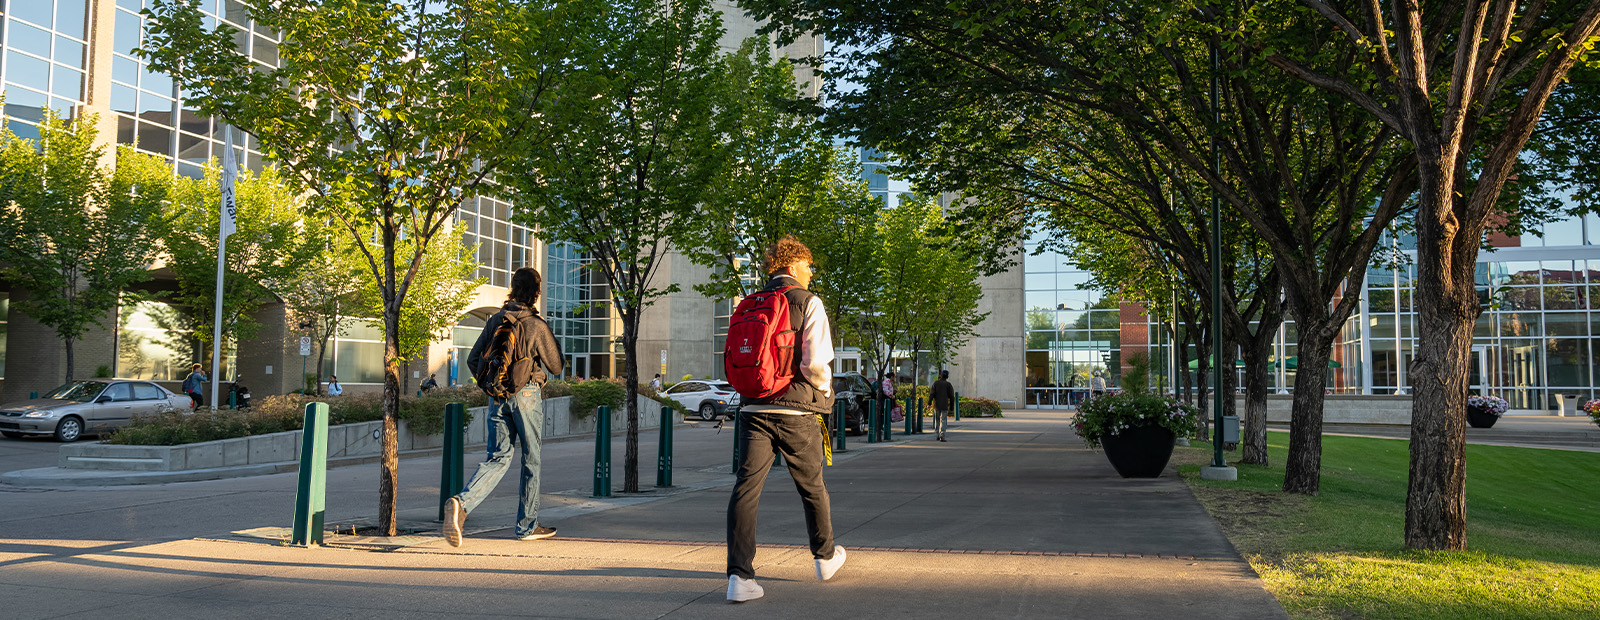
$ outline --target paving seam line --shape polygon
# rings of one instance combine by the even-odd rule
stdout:
[[[1195,561],[1237,561],[1232,558],[1217,558],[1164,554],[1092,552],[1029,551],[1013,550],[926,548],[864,546],[848,546],[850,550],[857,551],[957,555],[980,555],[1136,559],[1157,559]],[[726,542],[601,538],[579,537],[558,537],[550,542],[574,542],[624,545],[629,544],[697,547],[724,547]],[[438,555],[513,555],[517,554],[469,553],[452,550],[435,550],[408,546],[405,552]],[[789,551],[809,551],[808,545],[788,544],[760,544],[758,548]]]

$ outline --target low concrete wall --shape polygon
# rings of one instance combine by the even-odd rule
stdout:
[[[135,446],[100,443],[77,443],[63,445],[59,450],[58,467],[66,469],[167,472],[295,462],[299,459],[302,440],[301,430],[176,446]],[[327,447],[328,459],[335,459],[376,455],[380,453],[381,420],[329,427]],[[571,396],[544,400],[544,439],[553,439],[594,434],[597,416],[591,414],[579,418],[570,414]],[[418,435],[411,432],[403,420],[399,429],[399,450],[403,452],[442,447],[442,435]],[[469,409],[472,418],[466,430],[465,445],[484,445],[487,441],[487,406]],[[639,396],[640,429],[659,428],[661,405],[647,397]],[[619,408],[611,413],[611,431],[618,432],[626,429],[626,413]]]
[[[1404,425],[1409,425],[1411,421],[1412,397],[1408,395],[1337,395],[1324,395],[1323,423],[1329,424]],[[1274,395],[1267,396],[1267,416],[1270,423],[1290,423],[1293,395]],[[1236,400],[1238,410],[1242,413],[1245,399],[1241,396]]]

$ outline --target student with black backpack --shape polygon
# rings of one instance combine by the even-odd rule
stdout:
[[[822,299],[805,289],[813,278],[810,250],[792,236],[783,237],[765,251],[765,265],[770,277],[764,289],[743,299],[731,319],[723,357],[728,381],[742,396],[740,433],[736,438],[741,459],[727,514],[727,601],[741,602],[763,597],[763,589],[754,580],[757,510],[762,489],[774,461],[774,452],[781,452],[801,498],[818,580],[828,581],[845,562],[846,550],[834,544],[829,497],[821,474],[828,455],[828,435],[822,416],[832,411],[833,401],[830,364],[833,359],[831,328]]]
[[[513,445],[520,445],[522,458],[519,513],[514,534],[520,540],[536,540],[553,536],[557,530],[537,524],[540,484],[540,446],[543,420],[542,389],[550,374],[562,374],[564,357],[548,323],[533,308],[540,295],[542,278],[536,269],[524,267],[512,274],[510,295],[501,310],[490,318],[466,361],[480,388],[491,398],[488,425],[488,455],[458,495],[448,499],[442,533],[450,545],[460,547],[465,517],[483,501],[509,468]]]

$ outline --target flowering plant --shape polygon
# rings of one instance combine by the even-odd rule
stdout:
[[[1152,394],[1129,394],[1125,393],[1092,398],[1080,404],[1076,417],[1071,421],[1075,432],[1092,447],[1098,447],[1103,437],[1128,429],[1148,425],[1157,425],[1168,429],[1181,438],[1191,436],[1198,429],[1199,415],[1198,409],[1175,400]]]
[[[1507,411],[1509,406],[1507,401],[1500,397],[1499,396],[1469,396],[1467,404],[1468,408],[1477,410],[1483,413],[1487,413],[1498,417],[1502,415]]]
[[[1600,399],[1595,400],[1590,400],[1584,403],[1582,410],[1587,413],[1596,424],[1600,426]]]

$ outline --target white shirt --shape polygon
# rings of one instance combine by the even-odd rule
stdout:
[[[801,348],[801,364],[797,374],[819,389],[824,397],[832,398],[832,362],[834,358],[831,330],[831,325],[820,297],[812,296],[803,310],[802,327],[798,343]],[[801,415],[816,415],[813,413],[775,405],[747,405],[742,409],[753,412]]]

